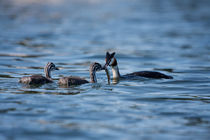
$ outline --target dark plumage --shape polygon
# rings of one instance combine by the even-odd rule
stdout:
[[[60,84],[58,85],[68,85],[66,86],[75,85],[79,85],[87,83],[88,83],[90,82],[86,80],[79,77],[70,76],[68,77],[64,77],[60,78],[58,83]]]
[[[90,66],[89,72],[90,74],[90,81],[88,81],[82,78],[73,76],[65,77],[60,78],[58,84],[61,85],[71,86],[72,85],[79,85],[87,83],[96,83],[97,81],[96,76],[96,72],[102,70],[106,69],[104,68],[106,67],[102,67],[99,63],[94,62],[96,63],[92,63]]]
[[[45,77],[41,75],[31,75],[33,76],[26,77],[22,77],[19,82],[22,83],[31,85],[32,84],[42,84],[54,82],[52,80]]]
[[[111,53],[113,54],[111,58],[110,56],[111,56],[107,51],[106,60],[105,58],[106,62],[106,65],[108,65],[112,67],[113,77],[114,79],[125,78],[131,78],[136,77],[136,76],[149,78],[160,79],[164,78],[165,79],[173,79],[173,77],[171,76],[169,76],[159,72],[149,71],[142,71],[130,73],[122,76],[120,74],[117,61],[115,57],[114,56],[115,53]]]
[[[106,61],[105,66],[108,66],[115,54],[115,52],[111,53],[111,55],[108,51],[106,54],[105,63]]]
[[[138,71],[140,72],[135,72],[128,74],[124,75],[127,76],[137,76],[149,78],[160,79],[162,78],[167,79],[173,79],[173,77],[171,76],[169,76],[159,72],[149,71]]]
[[[30,76],[20,78],[19,82],[25,84],[33,85],[34,84],[42,84],[54,82],[53,81],[51,77],[51,71],[55,70],[59,70],[58,69],[52,62],[48,62],[47,65],[46,65],[44,70],[46,77],[43,76],[38,74]]]

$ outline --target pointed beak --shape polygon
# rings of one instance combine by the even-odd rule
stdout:
[[[106,54],[105,61],[106,65],[105,63],[104,67],[107,66],[105,67],[110,66],[112,66],[110,64],[112,60],[113,56],[114,58],[115,53],[114,51],[111,55],[108,51]]]
[[[106,57],[105,60],[105,64],[106,66],[110,66],[110,64],[112,60],[113,57]]]
[[[59,68],[57,67],[55,67],[55,70],[59,70]]]
[[[109,66],[109,64],[111,60],[106,59],[106,62],[104,66],[103,65],[104,68],[108,66]],[[107,62],[107,60],[108,60],[108,61]]]
[[[108,64],[106,64],[102,67],[102,71],[103,70],[107,69]]]

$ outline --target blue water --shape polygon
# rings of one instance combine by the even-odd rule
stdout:
[[[209,139],[210,135],[210,36],[210,0],[186,0],[182,1],[174,0],[68,0],[48,0],[44,1],[38,0],[6,0],[0,2],[0,140],[26,140],[31,139],[35,140],[56,139],[94,139],[98,140],[117,139],[127,140],[152,139],[168,139],[172,140],[183,139]],[[141,78],[134,80],[123,80],[116,84],[108,84],[104,71],[97,73],[98,83],[65,88],[57,86],[57,82],[60,77],[72,75],[79,76],[89,79],[89,66],[91,62],[105,63],[105,51],[115,51],[121,73],[124,74],[135,71],[152,70],[171,75],[175,78],[158,80]],[[43,68],[48,61],[54,62],[61,70],[53,73],[54,83],[44,85],[40,87],[31,87],[19,84],[18,79],[24,76],[43,73]]]

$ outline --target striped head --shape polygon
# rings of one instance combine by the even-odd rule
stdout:
[[[105,63],[104,67],[109,66],[110,66],[111,61],[113,61],[115,53],[116,52],[111,53],[111,55],[108,51],[106,54]]]
[[[101,64],[100,64],[96,62],[95,62],[91,64],[90,67],[90,71],[94,72],[102,70],[104,70],[104,69]]]
[[[45,74],[47,78],[51,78],[51,73],[50,72],[55,70],[59,70],[55,65],[54,63],[50,62],[48,62],[44,69]]]
[[[108,52],[107,52],[105,60],[106,62],[105,66],[117,66],[117,61],[115,57],[114,58],[115,52],[111,53],[111,54]]]
[[[89,71],[90,73],[90,77],[91,81],[89,82],[93,83],[97,83],[96,72],[102,70],[106,69],[103,67],[102,66],[102,65],[96,62],[95,62],[91,64],[90,67]]]

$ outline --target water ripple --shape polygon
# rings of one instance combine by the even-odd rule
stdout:
[[[112,139],[209,139],[210,104],[210,68],[209,63],[210,45],[209,40],[210,36],[209,29],[210,22],[209,5],[209,0],[195,1],[190,0],[180,1],[175,0],[167,1],[158,1],[154,0],[144,1],[135,0],[131,1],[125,0],[114,0],[110,1],[96,0],[49,0],[45,1],[35,0],[8,0],[0,2],[0,88],[0,139],[93,139],[101,140]],[[57,84],[60,77],[73,75],[89,79],[89,65],[93,62],[105,63],[105,55],[107,51],[116,52],[116,57],[120,71],[122,75],[131,72],[148,70],[159,71],[173,76],[175,79],[157,79],[137,78],[115,82],[108,84],[104,71],[97,72],[98,84],[90,83],[78,86],[63,87]],[[48,61],[55,63],[61,70],[52,73],[54,83],[34,86],[30,86],[18,83],[19,78],[26,75],[44,74],[44,67]]]

